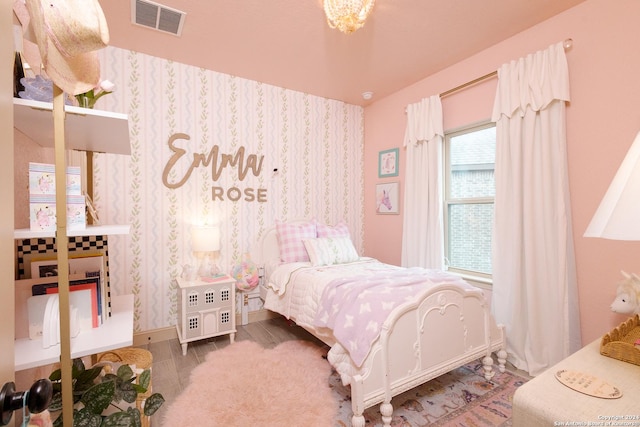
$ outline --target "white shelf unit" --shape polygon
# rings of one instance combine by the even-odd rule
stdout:
[[[102,325],[89,331],[84,331],[71,340],[71,354],[72,358],[82,357],[132,345],[133,339],[133,321],[134,299],[133,295],[126,295],[122,296],[113,296],[111,300],[112,314]],[[15,370],[17,371],[60,362],[60,344],[47,348],[42,348],[42,339],[32,340],[28,338],[15,340]]]
[[[98,152],[131,155],[128,121],[128,116],[124,114],[69,106],[65,106],[65,143],[66,149],[93,152]],[[14,98],[14,127],[42,147],[54,147],[53,110],[52,103]]]
[[[65,123],[64,146],[65,150],[77,150],[89,153],[98,152],[127,155],[131,155],[128,119],[126,114],[117,113],[65,105],[64,110]],[[112,315],[100,326],[89,331],[83,331],[76,337],[71,339],[71,358],[77,358],[132,345],[133,333],[134,295],[115,296],[111,295]],[[53,103],[14,98],[14,128],[42,147],[55,148],[55,136]],[[41,340],[21,339],[15,340],[15,367],[17,371],[59,362],[61,355],[61,344],[44,349]],[[67,236],[120,235],[129,233],[130,225],[90,225],[82,230],[67,230]],[[16,229],[14,233],[14,239],[41,238],[55,237],[57,231],[32,231],[28,229]]]
[[[81,230],[67,230],[67,237],[78,236],[87,236],[110,235],[124,235],[129,234],[130,229],[130,225],[93,225]],[[16,229],[14,232],[14,239],[43,238],[50,238],[55,237],[55,231],[33,231],[29,229]]]

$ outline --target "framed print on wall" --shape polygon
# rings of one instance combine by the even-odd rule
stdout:
[[[399,182],[392,182],[390,183],[382,183],[376,184],[376,214],[399,214]]]
[[[398,147],[393,149],[384,150],[379,152],[379,161],[378,176],[381,178],[398,176],[399,170],[399,151]]]

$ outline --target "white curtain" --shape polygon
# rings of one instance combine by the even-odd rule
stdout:
[[[493,278],[492,309],[497,321],[505,325],[510,359],[515,366],[535,376],[580,348],[579,318],[567,166],[565,120],[565,102],[569,100],[569,85],[568,70],[563,45],[559,43],[544,50],[504,65],[498,71],[499,80],[492,118],[497,127],[497,140],[495,173],[496,185],[493,248]]]
[[[441,164],[443,137],[443,123],[440,96],[433,95],[407,107],[407,125],[404,142],[406,150],[406,171],[405,176],[403,234],[401,262],[402,266],[418,266],[426,268],[443,269],[444,251],[442,205],[442,168]]]

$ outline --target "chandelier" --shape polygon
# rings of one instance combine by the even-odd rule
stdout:
[[[344,33],[348,34],[352,33],[363,26],[374,5],[375,0],[324,0],[324,8],[328,25],[332,28],[336,28]]]

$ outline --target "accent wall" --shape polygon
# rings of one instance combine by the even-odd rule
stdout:
[[[134,293],[135,297],[135,331],[145,331],[174,325],[176,320],[176,289],[171,280],[181,274],[183,264],[197,265],[197,260],[191,250],[191,226],[206,223],[220,225],[221,248],[217,263],[226,273],[246,253],[253,250],[261,235],[278,220],[313,219],[329,224],[346,221],[356,248],[362,254],[363,240],[363,165],[364,137],[363,108],[113,47],[100,51],[102,77],[116,84],[115,91],[99,100],[95,108],[128,114],[132,156],[96,153],[94,163],[94,201],[101,223],[131,224],[130,235],[109,237],[111,289],[116,294]]]

